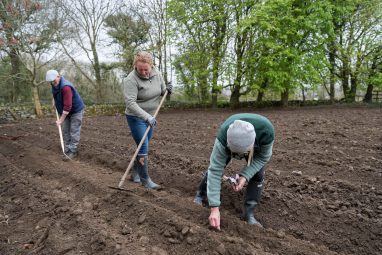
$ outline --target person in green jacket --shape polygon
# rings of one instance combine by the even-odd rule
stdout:
[[[245,113],[232,115],[220,126],[210,158],[209,166],[200,183],[195,197],[194,202],[201,205],[204,199],[207,198],[210,209],[209,223],[213,227],[220,230],[220,213],[219,208],[221,204],[220,198],[221,184],[225,168],[232,159],[245,159],[247,163],[240,171],[237,178],[231,178],[232,187],[235,192],[241,191],[247,183],[244,202],[243,218],[251,225],[256,224],[262,226],[256,219],[254,213],[255,207],[259,204],[263,186],[265,166],[270,159],[272,154],[272,149],[275,137],[275,133],[272,123],[265,117],[257,114]]]

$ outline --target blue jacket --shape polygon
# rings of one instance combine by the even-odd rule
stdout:
[[[77,91],[74,87],[72,83],[67,80],[62,76],[60,78],[60,82],[58,86],[52,86],[52,92],[55,103],[56,108],[60,116],[63,112],[64,103],[63,100],[62,89],[66,86],[70,86],[70,87],[72,91],[72,108],[69,114],[77,113],[83,110],[85,106],[81,97]]]

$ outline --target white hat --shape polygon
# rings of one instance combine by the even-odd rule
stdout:
[[[254,127],[251,123],[245,121],[239,120],[235,120],[229,127],[227,131],[227,144],[231,151],[234,152],[238,153],[242,153],[250,151],[253,146],[255,141],[256,135]]]
[[[55,70],[48,70],[46,74],[46,81],[49,82],[50,82],[56,79],[57,77],[58,76],[59,76],[58,72]]]

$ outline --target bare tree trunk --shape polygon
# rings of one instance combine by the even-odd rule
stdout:
[[[217,101],[219,90],[217,85],[218,79],[218,70],[220,63],[218,55],[213,58],[214,63],[213,61],[212,79],[211,94],[211,100],[212,108],[217,108]]]
[[[286,107],[288,106],[289,90],[290,89],[285,89],[285,91],[281,92],[281,105],[282,107]]]
[[[32,87],[32,97],[34,104],[35,108],[35,112],[37,116],[37,117],[41,118],[43,115],[43,114],[40,101],[39,98],[38,87],[34,84]]]
[[[239,81],[235,81],[234,84],[234,90],[233,88],[232,93],[230,97],[230,106],[233,108],[237,108],[239,104],[240,94],[240,87],[238,84],[237,86],[238,82]]]
[[[331,103],[333,104],[335,100],[335,51],[334,46],[332,46],[330,51],[329,54],[329,58],[330,68],[329,66],[330,74],[330,85],[329,94]]]
[[[264,93],[263,91],[259,90],[258,93],[257,98],[257,102],[262,102],[263,101]]]
[[[368,84],[366,93],[364,97],[363,101],[367,103],[372,103],[372,101],[374,85],[370,83],[371,84]],[[369,73],[369,77],[376,73],[377,66],[377,60],[376,62],[377,57],[375,57],[374,61],[372,63]]]
[[[213,63],[212,64],[213,68],[212,73],[213,78],[212,79],[212,107],[215,108],[217,107],[217,98],[220,91],[218,85],[219,71],[221,64],[222,56],[224,53],[224,40],[226,36],[227,24],[228,17],[224,8],[223,5],[218,5],[216,11],[220,10],[221,16],[215,20],[216,24],[214,29],[214,33],[216,36],[213,41],[211,50],[212,54],[212,59]]]
[[[349,62],[345,57],[343,60],[343,64],[342,68],[341,73],[342,86],[345,100],[347,101],[351,101],[350,90],[349,81],[350,73]]]
[[[356,91],[358,84],[358,78],[356,74],[352,74],[354,75],[351,75],[351,84],[350,91],[348,97],[349,101],[351,102],[355,102],[356,100]]]
[[[212,108],[217,108],[217,103],[218,99],[217,101],[218,96],[217,92],[213,92],[211,95],[211,102]]]
[[[9,54],[11,65],[11,76],[13,83],[11,94],[11,100],[13,103],[17,101],[18,97],[20,94],[21,82],[18,76],[20,75],[21,65],[22,64],[18,55],[15,48],[11,48],[11,50]]]
[[[217,100],[219,91],[217,83],[219,74],[218,75],[218,70],[220,63],[219,57],[217,57],[213,59],[214,63],[213,61],[212,79],[211,98],[212,109],[213,108],[217,108]]]
[[[363,101],[367,103],[372,103],[372,95],[374,86],[370,84],[369,84],[367,88],[366,94],[365,95]]]
[[[262,102],[263,100],[263,99],[265,92],[264,92],[268,86],[269,80],[268,82],[268,78],[266,78],[262,83],[259,90],[258,91],[257,102]]]
[[[349,98],[351,102],[355,102],[356,100],[356,94],[359,81],[359,72],[361,65],[361,60],[359,56],[357,56],[357,60],[356,62],[355,69],[350,75],[351,79],[350,80],[350,89]]]
[[[207,77],[204,77],[200,79],[199,87],[200,85],[199,96],[200,98],[202,103],[203,103],[207,102],[209,98],[208,87]]]
[[[301,86],[301,88],[303,99],[303,105],[305,103],[306,99],[305,89],[304,86]]]
[[[230,99],[230,105],[233,109],[234,108],[238,107],[240,100],[240,95],[241,97],[240,91],[241,87],[240,85],[242,77],[240,68],[237,71],[237,75],[234,82],[234,87],[231,94]],[[242,65],[238,65],[239,67]]]
[[[94,69],[96,81],[96,93],[97,101],[98,103],[103,102],[104,96],[102,84],[101,71],[97,49],[95,43],[93,43],[91,44],[94,61],[93,67]]]

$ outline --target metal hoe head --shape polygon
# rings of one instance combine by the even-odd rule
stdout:
[[[109,188],[121,191],[130,192],[132,191],[130,190],[118,187],[112,186],[108,186]]]

